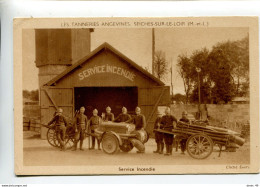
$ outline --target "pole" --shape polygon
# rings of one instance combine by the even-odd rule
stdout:
[[[171,94],[173,98],[173,86],[172,73],[172,59],[171,62]]]
[[[201,121],[201,113],[200,106],[201,102],[200,89],[200,82],[199,71],[198,74],[198,90],[199,102],[199,106],[198,104],[199,110],[199,117]]]
[[[155,37],[154,28],[152,28],[152,73],[154,76],[154,62],[155,48]]]

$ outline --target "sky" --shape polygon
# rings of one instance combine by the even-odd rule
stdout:
[[[244,38],[248,33],[248,28],[230,28],[224,27],[226,28],[155,28],[155,51],[160,50],[164,52],[167,60],[172,64],[173,70],[173,90],[174,94],[179,93],[184,94],[183,82],[180,76],[177,72],[176,64],[178,55],[182,54],[186,54],[190,55],[193,51],[206,47],[210,50],[212,46],[220,42],[231,40],[238,40]],[[152,59],[152,29],[139,29],[133,28],[129,29],[103,29],[95,29],[93,33],[91,33],[91,50],[93,50],[104,42],[107,42],[126,56],[142,67],[146,67],[151,71]],[[24,33],[25,42],[23,42],[24,49],[23,56],[23,81],[29,83],[23,85],[23,89],[31,90],[38,89],[38,82],[37,78],[38,74],[38,69],[36,68],[34,63],[35,57],[34,30],[27,30]],[[169,73],[165,81],[166,85],[170,85],[170,75]]]

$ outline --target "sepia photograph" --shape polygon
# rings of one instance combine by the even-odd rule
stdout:
[[[258,96],[258,19],[254,17],[213,17],[211,18],[128,18],[36,19],[14,19],[14,73],[14,84],[18,85],[15,92],[15,150],[16,174],[34,175],[39,174],[49,175],[68,174],[173,174],[218,173],[259,173],[259,146]]]

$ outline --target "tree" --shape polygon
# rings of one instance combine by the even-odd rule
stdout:
[[[153,61],[154,74],[158,79],[163,80],[167,77],[166,76],[169,72],[168,65],[168,61],[166,60],[165,53],[161,51],[156,51],[154,55],[154,63]]]
[[[230,73],[231,79],[233,86],[234,95],[237,96],[244,96],[247,94],[248,90],[245,89],[250,87],[249,86],[249,37],[247,36],[241,40],[235,41],[230,41],[218,43],[218,44],[214,46],[211,53],[219,53],[225,61],[224,63],[230,65],[228,66]]]
[[[184,88],[186,95],[186,101],[198,102],[198,74],[195,69],[200,67],[201,71],[199,74],[201,94],[201,101],[205,103],[213,102],[216,103],[224,101],[226,103],[231,100],[235,96],[248,96],[249,92],[249,40],[248,36],[241,40],[235,41],[229,41],[218,43],[212,47],[212,50],[210,51],[205,48],[198,50],[194,51],[190,56],[184,55],[178,55],[178,71],[182,78],[184,83]]]

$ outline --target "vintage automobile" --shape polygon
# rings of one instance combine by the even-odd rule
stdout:
[[[148,141],[149,137],[148,133],[144,130],[135,131],[135,125],[127,123],[106,122],[102,121],[98,128],[94,130],[94,133],[86,132],[86,136],[94,136],[100,140],[101,140],[102,146],[103,151],[108,154],[112,154],[117,153],[120,149],[124,152],[130,152],[135,146],[140,152],[145,150],[144,144]],[[46,125],[42,125],[48,128],[47,135],[47,139],[49,144],[55,147],[59,147],[60,145],[57,139],[57,135],[55,129],[55,124],[50,126]],[[74,141],[75,131],[71,122],[67,127],[66,131],[65,140],[66,148],[68,149],[72,147]]]
[[[148,133],[144,130],[135,131],[135,125],[127,123],[119,123],[108,121],[110,122],[102,122],[97,129],[94,130],[94,133],[86,133],[89,135],[94,136],[101,140],[102,145],[102,149],[105,153],[109,154],[113,154],[119,152],[117,151],[122,150],[124,152],[128,152],[132,150],[134,146],[135,147],[140,151],[144,151],[146,149],[145,148],[144,144],[148,141],[149,137]]]

